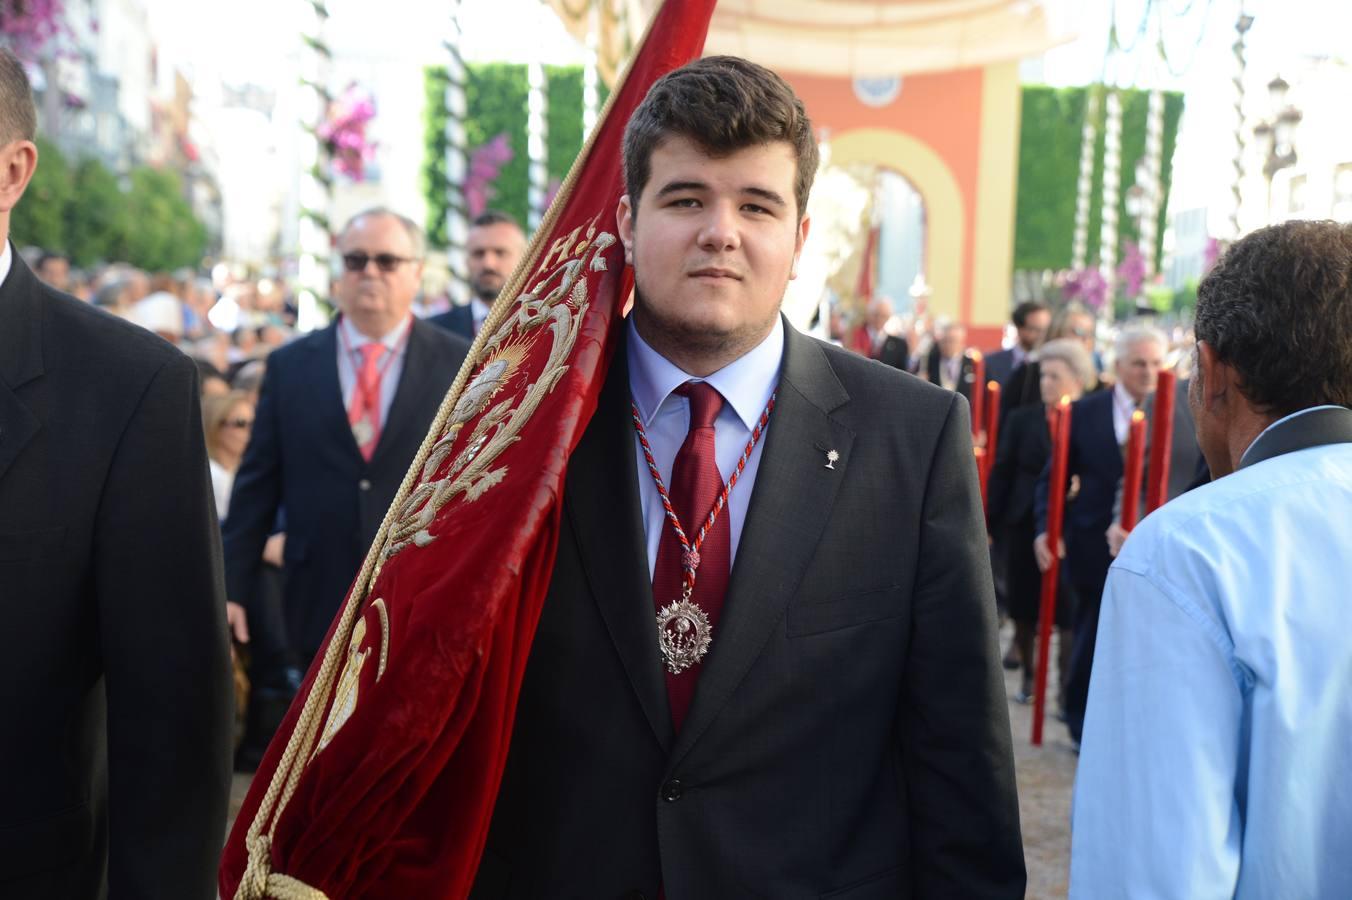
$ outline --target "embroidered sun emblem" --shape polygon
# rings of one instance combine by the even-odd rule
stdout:
[[[505,345],[492,353],[472,380],[466,387],[456,404],[451,416],[451,423],[465,423],[486,409],[492,397],[502,390],[520,368],[529,353],[530,342],[524,341]]]

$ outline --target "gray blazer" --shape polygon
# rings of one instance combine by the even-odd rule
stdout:
[[[787,327],[778,396],[719,626],[684,727],[674,735],[655,635],[654,606],[644,547],[624,348],[617,348],[598,408],[569,464],[557,560],[521,692],[509,758],[473,898],[631,897],[704,898],[1023,897],[1025,880],[1007,710],[996,637],[995,606],[965,399],[896,370],[806,337]],[[833,471],[824,467],[830,449],[840,454]]]

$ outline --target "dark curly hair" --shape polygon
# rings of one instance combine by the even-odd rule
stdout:
[[[792,145],[796,159],[795,197],[799,219],[805,215],[808,196],[818,165],[819,153],[813,129],[802,102],[782,78],[765,67],[737,57],[715,56],[701,59],[668,73],[655,83],[627,123],[623,143],[623,163],[626,189],[636,211],[640,194],[650,178],[651,155],[667,136],[680,135],[694,142],[715,158],[727,156],[745,148],[781,141]]]
[[[1243,395],[1259,411],[1280,416],[1321,404],[1352,406],[1352,225],[1326,221],[1292,221],[1254,231],[1233,245],[1199,285],[1195,327],[1196,339],[1212,347],[1219,360],[1238,370]]]

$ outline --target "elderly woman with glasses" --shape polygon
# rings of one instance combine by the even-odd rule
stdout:
[[[1035,529],[1033,497],[1037,480],[1050,455],[1051,445],[1046,412],[1064,396],[1076,401],[1097,379],[1091,356],[1080,341],[1063,338],[1045,343],[1038,354],[1041,403],[1012,410],[1003,429],[988,487],[989,526],[1007,533],[1007,600],[1009,612],[1015,623],[1015,642],[1023,667],[1023,686],[1016,699],[1026,703],[1033,687],[1034,638],[1039,616],[1041,574],[1033,549]],[[1058,684],[1063,691],[1069,660],[1072,602],[1067,581],[1062,578],[1054,621],[1060,631],[1059,675]]]

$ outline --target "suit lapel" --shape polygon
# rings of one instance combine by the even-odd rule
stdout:
[[[316,391],[315,409],[334,447],[341,448],[344,455],[350,456],[359,463],[363,461],[348,421],[347,411],[344,405],[338,370],[338,319],[317,334],[316,339],[310,346],[312,360],[310,364]]]
[[[854,432],[830,417],[830,412],[849,401],[848,395],[835,376],[821,347],[786,324],[784,356],[774,412],[764,438],[765,444],[731,576],[725,605],[687,717],[668,764],[677,766],[727,702],[780,623],[816,549],[848,466]],[[839,455],[832,471],[825,467],[830,449]]]
[[[626,350],[622,338],[617,345],[595,415],[569,461],[565,493],[565,510],[576,538],[584,570],[603,620],[658,743],[666,751],[672,747],[673,731],[662,666],[657,646],[655,618],[638,488],[638,476],[630,414]]]
[[[372,460],[373,465],[381,463],[384,456],[392,452],[390,448],[403,446],[400,440],[417,419],[416,411],[427,407],[426,395],[434,383],[431,374],[435,367],[433,357],[436,351],[426,330],[436,326],[425,325],[414,319],[410,325],[410,332],[400,379]]]
[[[40,287],[22,259],[11,247],[11,269],[0,289],[0,477],[1,479],[22,450],[40,430],[40,423],[36,415],[23,404],[16,392],[19,387],[41,376],[44,371],[42,348],[43,309],[39,295]]]

